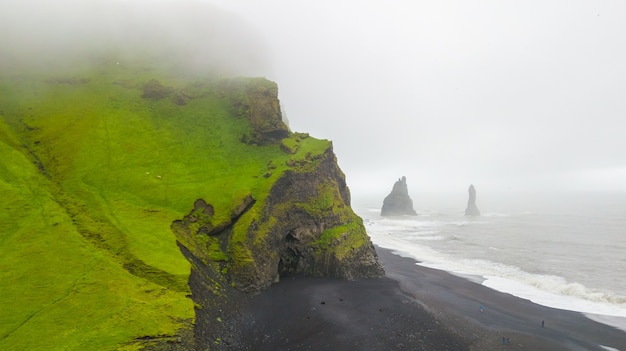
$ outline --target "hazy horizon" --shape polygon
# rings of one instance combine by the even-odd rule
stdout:
[[[480,197],[481,192],[574,191],[626,192],[626,139],[622,135],[626,129],[626,2],[595,1],[576,4],[564,1],[443,1],[433,2],[319,1],[315,2],[230,0],[166,1],[120,0],[84,2],[73,0],[27,0],[22,2],[0,1],[0,52],[6,64],[77,57],[77,53],[104,52],[110,47],[122,52],[156,48],[162,56],[178,56],[190,72],[202,73],[207,67],[222,74],[264,76],[278,83],[281,102],[291,129],[333,141],[338,160],[353,194],[387,193],[398,178],[406,175],[410,193],[440,191],[466,193],[469,184],[475,184]]]
[[[577,4],[561,1],[443,1],[433,2],[397,1],[387,2],[321,1],[306,4],[277,0],[263,2],[214,0],[210,2],[244,17],[269,46],[274,71],[268,76],[279,83],[281,100],[292,128],[333,141],[339,162],[353,191],[367,192],[374,188],[390,189],[396,179],[405,175],[411,191],[465,191],[471,182],[481,191],[626,191],[626,158],[620,154],[626,147],[626,107],[623,103],[626,93],[626,3],[600,1]]]

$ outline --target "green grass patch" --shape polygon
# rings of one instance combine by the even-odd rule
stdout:
[[[241,143],[241,136],[252,132],[248,120],[233,111],[231,99],[224,96],[214,80],[190,81],[173,75],[164,67],[141,68],[133,63],[120,65],[104,60],[97,70],[78,67],[54,74],[14,72],[0,76],[0,194],[2,201],[0,219],[0,349],[135,349],[143,344],[132,340],[143,336],[172,335],[193,317],[193,306],[186,283],[191,267],[178,248],[169,224],[190,212],[196,199],[202,198],[216,209],[211,221],[216,223],[230,218],[232,210],[249,194],[259,203],[243,215],[233,229],[233,238],[227,250],[221,249],[218,240],[197,235],[189,238],[206,249],[205,256],[217,262],[235,262],[234,271],[253,261],[247,238],[248,229],[259,213],[274,183],[287,170],[303,171],[314,167],[319,156],[331,146],[329,141],[310,138],[303,134],[292,134],[284,143],[294,152],[285,154],[280,144],[260,146]],[[155,78],[167,89],[168,94],[151,99],[142,98],[144,84]],[[184,104],[177,103],[172,96],[184,92]],[[317,210],[321,210],[326,200],[322,199]]]
[[[0,303],[0,349],[46,350],[65,349],[89,349],[114,350],[122,343],[142,336],[174,333],[183,326],[183,321],[193,319],[192,302],[182,294],[129,274],[111,254],[96,249],[76,231],[75,226],[65,210],[54,199],[55,188],[24,155],[0,140],[0,197],[4,199],[0,217]]]
[[[315,218],[320,218],[320,219],[336,210],[334,207],[337,204],[343,204],[343,200],[342,200],[338,189],[336,183],[328,181],[321,181],[317,188],[317,196],[306,202],[296,203],[295,205],[303,209]]]
[[[318,251],[322,251],[331,250],[340,259],[344,258],[351,252],[359,248],[368,242],[368,238],[363,226],[362,220],[358,216],[354,215],[354,219],[346,224],[328,229],[323,232],[319,240],[318,240],[313,244],[318,247]]]
[[[300,143],[300,139],[298,138],[295,135],[288,138],[284,138],[281,142],[281,149],[285,152],[289,153],[290,154],[295,154],[298,150],[300,146],[299,141]]]

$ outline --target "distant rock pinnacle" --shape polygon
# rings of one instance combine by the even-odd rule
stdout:
[[[477,207],[476,204],[476,191],[473,185],[470,185],[469,190],[469,196],[468,203],[467,207],[465,211],[465,216],[480,216],[480,212]]]
[[[412,215],[418,215],[413,208],[413,204],[411,199],[408,194],[408,188],[406,183],[406,179],[404,176],[397,181],[396,181],[390,194],[384,199],[381,211],[381,216],[389,216]]]

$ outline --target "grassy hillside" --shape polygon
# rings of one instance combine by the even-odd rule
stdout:
[[[190,212],[196,199],[201,198],[215,207],[215,218],[226,218],[240,199],[249,194],[258,201],[264,199],[274,183],[293,161],[320,154],[330,147],[329,141],[291,136],[281,145],[258,145],[240,142],[252,134],[248,119],[233,104],[232,97],[242,85],[273,85],[263,79],[237,80],[226,85],[219,81],[182,78],[165,70],[110,61],[100,63],[97,70],[73,68],[53,73],[0,72],[0,199],[0,350],[93,350],[136,349],[153,341],[175,338],[179,330],[193,323],[194,307],[187,282],[191,266],[176,246],[170,223]],[[162,96],[152,96],[143,88],[153,78],[162,84]]]

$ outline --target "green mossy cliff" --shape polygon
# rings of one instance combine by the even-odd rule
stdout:
[[[382,275],[382,269],[360,219],[350,208],[350,197],[343,173],[339,170],[330,142],[291,132],[282,122],[276,84],[261,78],[211,79],[186,79],[159,67],[102,60],[95,67],[74,67],[52,73],[12,71],[0,73],[0,241],[0,349],[97,349],[101,350],[155,348],[219,348],[229,315],[222,310],[242,292],[258,292],[285,275],[301,274],[352,279]]]

